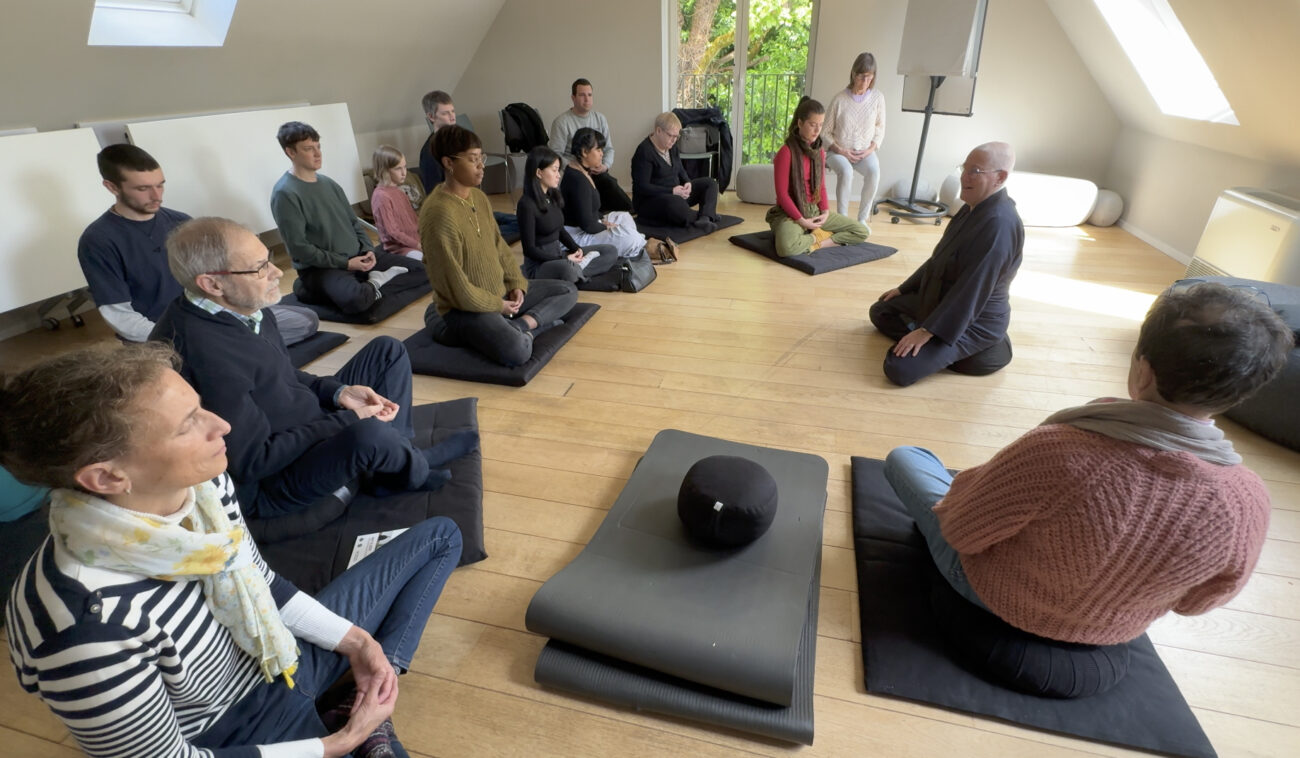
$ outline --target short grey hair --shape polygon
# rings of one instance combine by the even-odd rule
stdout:
[[[229,266],[229,244],[239,231],[249,231],[233,220],[219,217],[200,217],[187,221],[175,229],[167,238],[166,245],[169,268],[174,278],[190,293],[206,298],[207,294],[195,283],[198,276],[216,271],[226,270]]]
[[[1005,142],[995,141],[984,143],[976,147],[972,152],[981,152],[987,155],[992,168],[1006,171],[1009,175],[1013,170],[1016,158],[1014,150],[1010,144]]]

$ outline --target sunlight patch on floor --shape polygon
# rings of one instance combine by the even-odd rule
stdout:
[[[1101,284],[1086,282],[1059,276],[1021,269],[1010,288],[1013,296],[1048,304],[1141,322],[1154,299],[1154,295]]]

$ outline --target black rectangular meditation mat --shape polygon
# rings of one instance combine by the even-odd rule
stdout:
[[[357,537],[411,526],[433,516],[446,516],[456,522],[462,532],[461,566],[487,558],[483,545],[482,494],[482,457],[478,449],[450,463],[451,481],[435,492],[412,492],[378,498],[360,491],[348,504],[331,495],[313,509],[301,514],[249,521],[249,528],[269,566],[304,591],[313,595],[346,569]],[[430,447],[456,431],[477,430],[477,398],[466,398],[417,406],[411,410],[416,434],[412,442],[419,448]]]
[[[817,456],[743,444],[666,429],[657,435],[603,522],[582,553],[538,590],[527,611],[526,628],[553,638],[534,671],[538,682],[599,699],[797,742],[812,743],[812,703],[821,539],[828,465]],[[710,454],[745,457],[762,465],[777,482],[779,505],[773,526],[755,542],[734,550],[715,550],[689,541],[676,513],[677,491],[689,466]]]
[[[733,244],[760,254],[772,260],[811,275],[821,274],[885,258],[897,252],[896,248],[865,242],[854,245],[830,247],[795,256],[783,257],[776,255],[773,233],[769,230],[732,236],[728,239]]]
[[[1146,635],[1131,643],[1131,660],[1128,674],[1114,688],[1097,695],[1071,700],[1027,695],[996,685],[961,666],[947,652],[930,611],[928,583],[937,572],[919,530],[884,476],[884,461],[858,457],[852,459],[854,541],[857,565],[866,688],[869,692],[907,699],[1090,740],[1189,758],[1215,758],[1215,751]]]
[[[446,346],[434,341],[428,329],[422,329],[404,341],[414,373],[455,379],[520,387],[526,385],[594,314],[601,306],[591,303],[578,303],[561,320],[563,324],[544,330],[535,337],[532,357],[520,366],[508,367],[495,363],[470,348]]]
[[[699,229],[688,227],[659,227],[637,220],[637,228],[643,235],[660,239],[670,238],[676,243],[681,244],[711,234]],[[742,223],[744,219],[737,216],[719,214],[716,231],[732,227]]]
[[[307,364],[338,347],[348,341],[349,337],[340,333],[325,331],[318,331],[310,337],[287,347],[290,360],[294,367],[300,369]]]
[[[360,324],[374,324],[386,319],[430,292],[432,288],[424,271],[404,273],[396,277],[382,288],[383,296],[369,310],[356,314],[343,313],[331,305],[326,305],[304,302],[298,297],[296,285],[294,293],[284,295],[281,300],[282,304],[308,308],[313,311],[323,320],[345,323]]]

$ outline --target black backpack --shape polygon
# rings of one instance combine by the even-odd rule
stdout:
[[[548,144],[548,137],[540,116],[536,110],[524,103],[510,103],[501,112],[502,128],[507,150],[513,153],[527,153],[535,147]]]

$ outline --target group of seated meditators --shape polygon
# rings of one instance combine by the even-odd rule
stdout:
[[[145,342],[165,308],[181,294],[182,288],[169,271],[164,245],[168,235],[191,216],[162,206],[166,179],[158,162],[139,146],[117,143],[104,148],[96,158],[104,186],[114,197],[113,205],[85,229],[78,242],[78,260],[100,314],[123,342]],[[305,308],[277,305],[273,309],[287,344],[294,344],[314,335],[320,323],[315,313]]]
[[[1245,467],[1212,418],[1248,397],[1280,372],[1295,339],[1283,320],[1253,292],[1211,282],[1172,288],[1156,300],[1141,327],[1127,379],[1129,399],[1105,398],[1055,413],[989,460],[953,476],[931,451],[913,447],[895,448],[886,459],[885,476],[916,522],[938,570],[959,596],[1019,629],[1054,641],[1108,646],[1133,640],[1164,613],[1199,614],[1226,603],[1244,587],[1264,544],[1270,512],[1269,494],[1260,478]]]
[[[21,687],[45,701],[87,754],[98,758],[197,755],[355,756],[362,758],[405,756],[390,719],[399,693],[398,677],[408,669],[439,594],[461,553],[461,535],[454,522],[437,517],[415,525],[311,597],[268,569],[244,521],[238,487],[226,471],[239,456],[286,461],[293,450],[313,456],[317,429],[341,431],[366,422],[392,427],[400,410],[368,390],[323,380],[305,402],[286,389],[273,399],[306,413],[310,404],[343,406],[346,410],[302,418],[297,434],[256,429],[268,442],[251,453],[234,429],[176,372],[181,360],[163,343],[105,345],[55,358],[6,380],[0,390],[0,464],[25,482],[50,486],[49,535],[31,557],[9,595],[5,623],[10,653]],[[266,341],[240,322],[247,310],[225,311],[217,302],[260,298],[252,286],[211,301],[194,295],[196,322],[211,314],[213,333],[231,324],[265,345]],[[207,218],[183,224],[176,236],[217,244],[198,259],[222,258],[218,234],[254,236],[237,228],[221,231]],[[260,364],[248,372],[271,384],[275,371]],[[233,335],[217,335],[215,353],[239,342]],[[274,328],[275,315],[266,310],[262,326]],[[275,486],[290,487],[293,476],[274,478]],[[341,388],[336,402],[328,397],[331,386]],[[190,346],[187,370],[199,353]],[[352,685],[335,684],[350,672]]]

